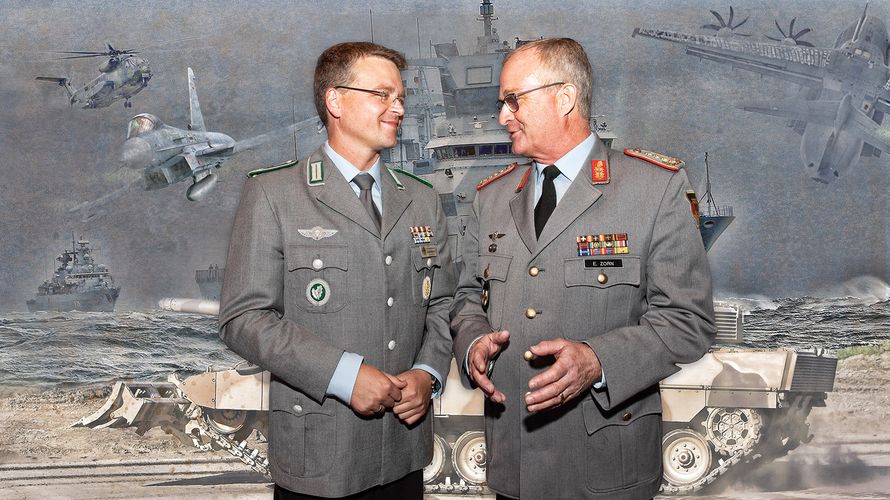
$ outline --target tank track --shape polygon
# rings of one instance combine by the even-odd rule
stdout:
[[[757,432],[747,441],[743,447],[729,454],[727,457],[718,459],[719,465],[696,482],[686,485],[678,486],[662,483],[659,490],[661,494],[672,496],[692,494],[701,490],[701,489],[717,480],[720,476],[725,475],[732,467],[741,463],[746,457],[751,456],[750,460],[745,463],[752,463],[763,456],[759,454],[752,455],[761,439],[762,420],[756,410],[750,414],[754,419]],[[715,442],[708,440],[709,445],[713,446]]]
[[[192,403],[186,411],[186,415],[190,418],[187,433],[191,438],[195,447],[202,451],[210,451],[221,449],[226,451],[262,475],[270,477],[268,458],[260,453],[259,449],[248,447],[245,439],[239,443],[212,428],[205,420],[202,408]],[[209,439],[205,442],[202,438],[205,436]]]

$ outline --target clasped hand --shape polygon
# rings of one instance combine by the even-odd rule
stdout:
[[[432,390],[431,384],[432,376],[426,371],[419,369],[412,369],[393,376],[368,364],[360,365],[349,406],[357,413],[364,416],[380,415],[388,409],[392,409],[395,415],[407,425],[412,425],[423,418],[429,407]]]

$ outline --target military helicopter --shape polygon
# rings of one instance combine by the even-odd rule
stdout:
[[[810,29],[795,32],[793,19],[787,33],[775,22],[783,38],[766,37],[779,43],[762,43],[722,36],[701,35],[654,28],[636,28],[632,34],[685,45],[686,54],[792,82],[800,87],[800,95],[791,99],[744,103],[738,107],[747,111],[791,119],[789,125],[802,136],[800,151],[806,172],[812,179],[825,184],[832,183],[858,163],[861,157],[878,157],[882,152],[890,152],[890,123],[883,125],[884,115],[890,112],[890,68],[887,55],[890,39],[885,21],[867,14],[867,3],[860,17],[839,34],[833,48],[815,47],[800,38]]]
[[[128,125],[127,138],[123,145],[121,153],[121,163],[126,167],[143,170],[144,189],[151,190],[164,188],[191,177],[192,183],[185,194],[190,201],[200,200],[214,187],[218,177],[214,170],[219,168],[230,157],[242,151],[256,147],[272,139],[281,132],[272,132],[239,142],[224,133],[207,131],[198,100],[193,70],[188,67],[190,121],[186,130],[166,125],[154,115],[147,113],[138,114],[131,119]],[[288,129],[294,132],[306,128],[314,127],[317,133],[314,142],[320,143],[321,123],[317,116],[291,125]]]
[[[77,106],[83,109],[91,109],[109,107],[115,100],[124,99],[124,108],[132,108],[131,98],[145,88],[152,76],[150,66],[144,58],[136,56],[137,52],[132,49],[117,49],[106,41],[106,51],[55,51],[62,54],[77,54],[59,59],[75,59],[101,57],[109,58],[99,65],[100,74],[81,88],[74,88],[69,77],[58,77],[38,76],[35,80],[54,82],[65,88],[71,106]]]

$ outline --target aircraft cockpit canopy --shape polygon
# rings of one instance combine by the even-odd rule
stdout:
[[[154,116],[149,114],[140,114],[133,117],[128,125],[127,139],[134,137],[155,129],[161,122]]]

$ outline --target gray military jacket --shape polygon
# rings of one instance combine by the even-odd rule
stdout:
[[[344,496],[397,479],[428,464],[432,453],[431,415],[409,429],[391,411],[378,418],[361,418],[345,404],[324,394],[344,350],[364,355],[364,362],[395,375],[421,362],[446,377],[450,365],[451,343],[448,318],[455,283],[444,215],[435,190],[403,173],[382,169],[382,236],[378,236],[374,223],[332,161],[320,150],[294,166],[265,173],[246,180],[232,230],[220,308],[220,337],[233,351],[271,372],[269,448],[272,479],[286,489],[316,496]],[[415,228],[429,226],[432,235]]]
[[[507,396],[503,406],[486,399],[485,414],[489,487],[504,495],[531,499],[650,498],[657,493],[661,476],[661,408],[658,381],[679,369],[675,364],[698,360],[708,348],[715,332],[709,263],[686,196],[689,185],[684,171],[670,171],[605,148],[600,140],[556,208],[538,240],[534,231],[534,178],[526,175],[530,165],[518,167],[478,191],[467,226],[462,256],[466,265],[456,292],[452,323],[455,356],[462,361],[472,340],[485,333],[505,329],[511,333],[509,345],[495,360],[491,377],[495,386]],[[603,366],[607,385],[552,410],[534,415],[528,412],[523,399],[530,379],[548,367],[547,360],[525,361],[522,354],[530,346],[553,337],[588,342]],[[580,238],[590,235],[624,242],[627,253],[582,256]],[[483,288],[488,296],[487,308],[482,303]]]

